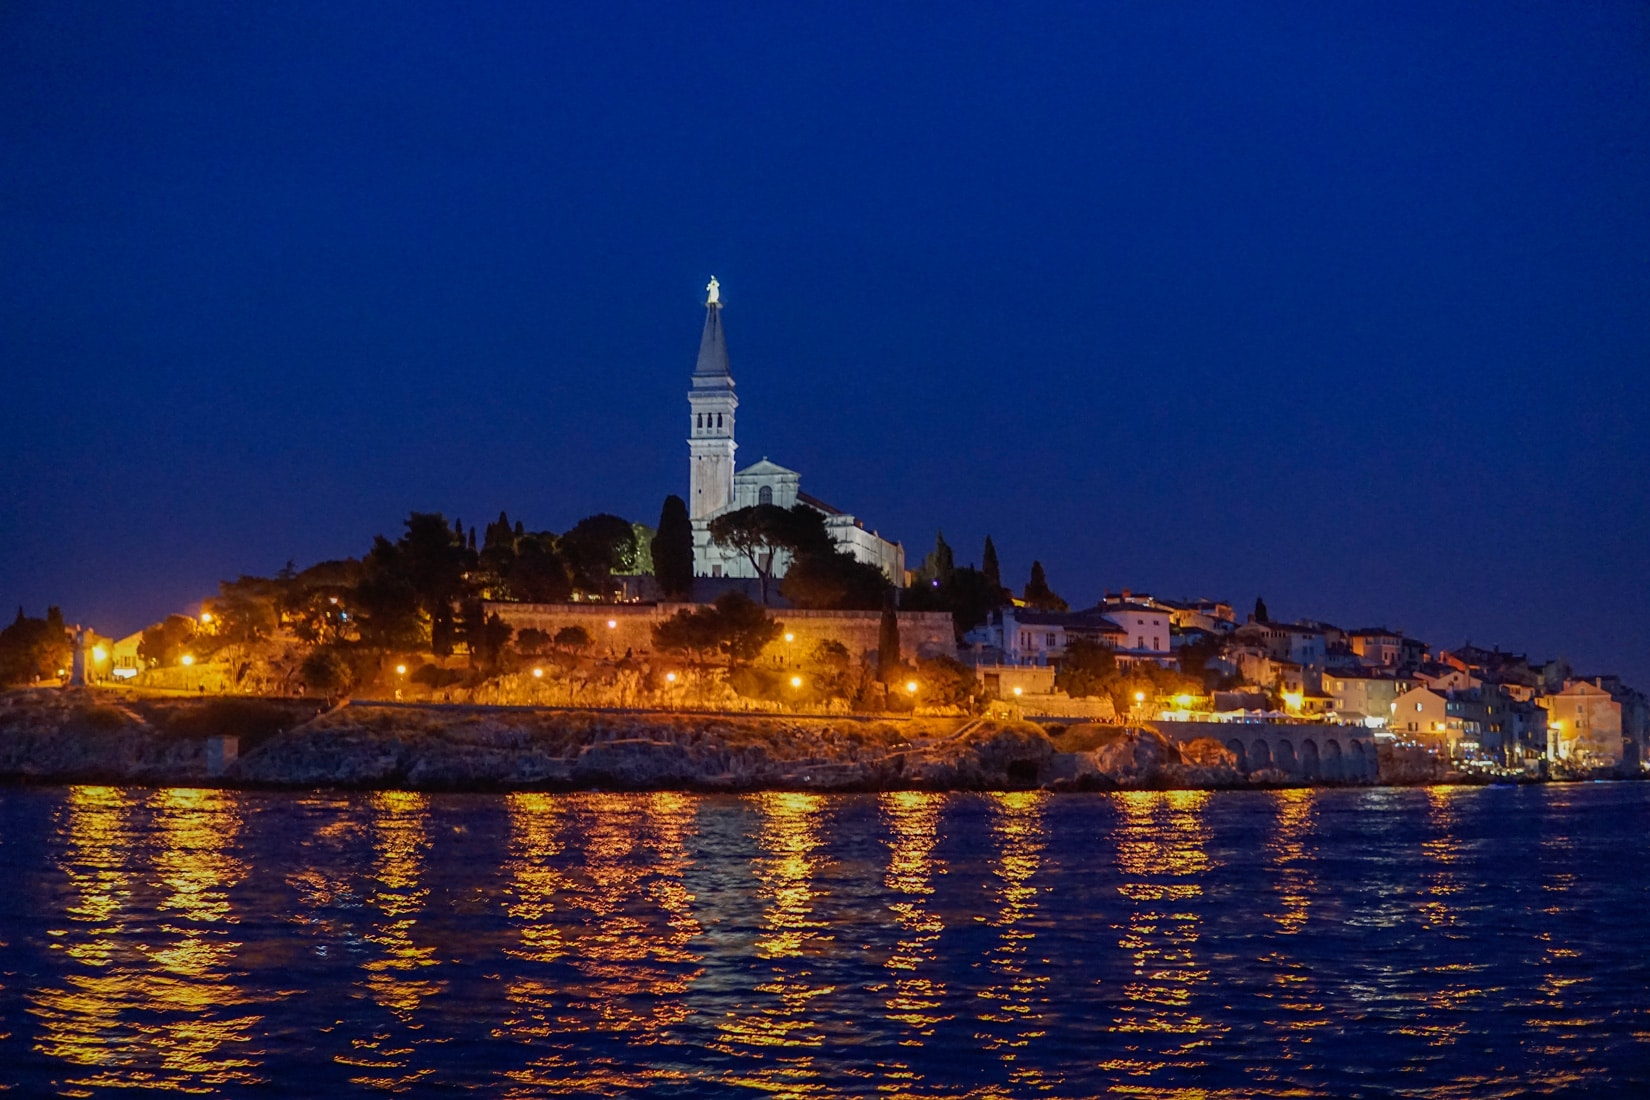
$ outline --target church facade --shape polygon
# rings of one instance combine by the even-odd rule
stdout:
[[[700,577],[755,577],[756,569],[742,553],[716,545],[709,535],[710,521],[723,513],[764,503],[788,509],[800,503],[823,514],[827,530],[840,549],[860,561],[876,566],[895,585],[904,585],[904,552],[902,546],[868,530],[855,517],[801,491],[801,474],[764,458],[742,469],[736,468],[735,415],[738,405],[722,327],[719,285],[713,277],[707,289],[706,316],[689,396],[691,430],[689,439],[690,481],[687,502],[694,532],[694,571]],[[783,553],[769,566],[772,577],[782,577],[790,564]]]

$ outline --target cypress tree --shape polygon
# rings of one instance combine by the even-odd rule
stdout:
[[[1257,597],[1253,614],[1253,621],[1260,623],[1264,623],[1269,622],[1268,610],[1264,601],[1261,597]]]
[[[686,596],[691,590],[693,577],[693,531],[685,503],[681,497],[673,494],[666,497],[663,503],[657,532],[651,541],[651,550],[655,578],[666,596],[678,598]]]
[[[1066,611],[1068,607],[1067,603],[1049,588],[1041,561],[1033,561],[1030,577],[1023,593],[1023,598],[1027,607],[1037,610],[1054,611]]]
[[[982,572],[992,589],[1000,591],[1002,587],[998,556],[992,538],[987,534],[985,541],[982,559]]]
[[[878,657],[878,680],[885,684],[893,683],[898,676],[901,664],[900,643],[897,616],[892,600],[884,603],[879,626]]]

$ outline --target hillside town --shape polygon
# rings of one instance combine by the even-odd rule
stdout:
[[[0,680],[13,685],[100,685],[153,693],[361,699],[405,703],[836,714],[980,715],[1154,729],[1174,741],[1213,740],[1238,772],[1304,780],[1373,778],[1375,757],[1431,760],[1451,774],[1531,777],[1642,774],[1650,700],[1614,675],[1472,644],[1435,645],[1394,628],[1274,617],[1260,598],[1240,614],[1232,600],[1164,598],[1122,587],[1077,610],[1055,593],[1040,561],[1018,591],[1004,584],[993,539],[985,537],[978,565],[960,565],[942,533],[918,565],[908,568],[905,547],[801,488],[801,474],[768,459],[736,467],[735,397],[717,280],[711,279],[690,393],[688,493],[666,495],[655,527],[599,513],[562,532],[530,530],[504,513],[478,530],[438,513],[411,513],[397,539],[379,535],[363,555],[224,582],[197,606],[119,639],[66,621],[55,608],[36,619],[22,611],[0,635]]]

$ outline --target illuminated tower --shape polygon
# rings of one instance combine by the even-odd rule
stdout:
[[[719,284],[713,276],[708,285],[707,312],[689,398],[691,412],[689,509],[692,520],[705,520],[732,504],[734,465],[734,413],[737,405],[720,318]]]

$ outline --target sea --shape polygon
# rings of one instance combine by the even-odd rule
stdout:
[[[78,786],[0,788],[0,1091],[20,1096],[463,1094],[490,1096],[838,1097],[1475,1097],[1650,1096],[1650,782],[1204,792],[827,794],[271,792]]]

